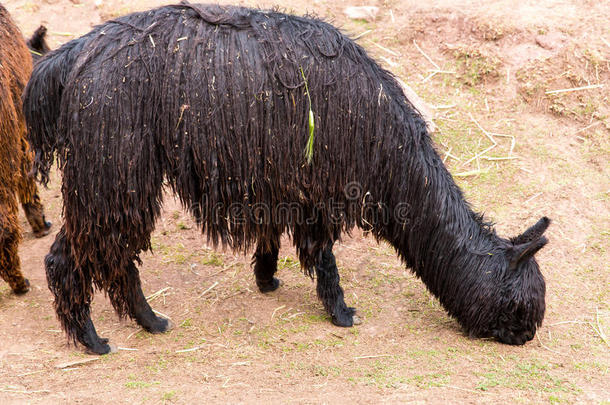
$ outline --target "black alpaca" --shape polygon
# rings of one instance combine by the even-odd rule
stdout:
[[[150,236],[160,211],[164,180],[191,211],[210,240],[243,252],[255,247],[254,266],[257,285],[262,292],[275,290],[280,282],[274,277],[281,234],[290,233],[304,271],[317,277],[317,292],[335,325],[352,326],[354,309],[346,306],[331,246],[342,234],[357,225],[392,243],[398,253],[464,328],[473,336],[493,336],[506,343],[519,344],[531,339],[543,319],[545,284],[533,255],[547,240],[541,236],[549,222],[545,219],[521,236],[511,240],[500,238],[469,206],[436,153],[422,119],[406,98],[394,77],[369,58],[364,50],[335,28],[320,20],[244,8],[181,4],[128,15],[106,23],[46,56],[36,67],[25,94],[24,105],[39,174],[45,182],[56,151],[62,173],[65,221],[46,259],[47,276],[58,316],[68,335],[98,354],[110,351],[107,340],[98,337],[89,316],[94,286],[107,292],[119,316],[128,315],[150,332],[164,332],[168,321],[154,316],[142,293],[136,262],[141,251],[150,249]],[[310,106],[315,116],[314,160],[309,165],[303,153],[308,137],[308,115]],[[346,192],[356,183],[358,193]]]

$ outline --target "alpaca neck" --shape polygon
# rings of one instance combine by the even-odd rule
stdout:
[[[459,312],[460,303],[453,301],[452,297],[464,295],[455,293],[458,288],[469,288],[467,283],[459,281],[467,277],[475,276],[484,268],[483,261],[489,261],[489,254],[495,250],[495,236],[488,225],[471,209],[429,140],[424,140],[417,145],[406,149],[404,157],[405,166],[402,184],[394,188],[389,206],[393,214],[385,235],[380,235],[394,246],[400,256],[429,289],[451,313]],[[399,205],[406,214],[404,220],[396,215]]]

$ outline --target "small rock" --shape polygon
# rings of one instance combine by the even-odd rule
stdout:
[[[353,19],[360,19],[368,21],[372,21],[375,20],[379,11],[379,8],[374,6],[352,6],[344,9],[344,13],[346,14],[348,18]]]
[[[558,33],[550,33],[546,34],[541,34],[536,36],[535,39],[536,44],[544,49],[551,50],[555,50],[562,47],[566,41],[566,37]]]

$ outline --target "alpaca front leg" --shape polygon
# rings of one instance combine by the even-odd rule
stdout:
[[[350,327],[361,323],[360,319],[355,315],[356,309],[351,307],[347,307],[344,301],[344,292],[340,285],[340,279],[334,255],[332,252],[332,244],[330,244],[321,254],[319,259],[315,266],[317,281],[317,293],[323,304],[326,310],[331,316],[333,324],[344,327]]]
[[[117,350],[108,344],[109,339],[99,337],[97,333],[93,323],[89,317],[85,323],[83,327],[79,328],[77,340],[86,347],[88,351],[94,354],[106,354]]]
[[[112,281],[107,291],[111,302],[117,313],[121,316],[127,315],[138,323],[142,328],[151,333],[162,333],[171,329],[173,325],[169,320],[156,316],[146,299],[141,288],[141,284],[138,270],[132,260],[125,271],[118,271],[113,273],[120,275]]]
[[[256,278],[256,283],[260,291],[264,293],[275,291],[281,284],[280,280],[273,276],[277,270],[277,265],[279,250],[279,242],[277,243],[273,243],[270,249],[265,249],[260,242],[258,245],[256,251],[253,257],[255,278]]]
[[[107,340],[98,336],[90,317],[90,306],[94,292],[92,283],[90,263],[77,267],[71,255],[71,246],[65,235],[63,226],[51,247],[50,253],[45,258],[46,273],[49,288],[54,296],[54,306],[59,320],[63,328],[71,339],[84,345],[88,351],[97,354],[105,354],[110,352],[111,348]]]

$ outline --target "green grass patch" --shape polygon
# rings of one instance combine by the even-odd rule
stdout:
[[[512,369],[507,367],[493,366],[484,373],[476,374],[481,378],[475,388],[485,392],[495,387],[499,387],[517,389],[528,391],[554,393],[578,393],[582,391],[570,382],[562,378],[554,376],[552,371],[555,366],[550,364],[546,364],[536,359],[534,359],[515,364]]]
[[[473,87],[499,77],[499,70],[501,66],[500,60],[493,56],[485,54],[481,50],[474,47],[467,47],[463,46],[454,50],[454,56],[456,60],[457,68],[457,79],[465,85]]]
[[[138,389],[149,388],[156,385],[160,385],[161,383],[157,381],[150,382],[136,381],[130,381],[125,383],[125,387],[127,388],[134,389]]]

